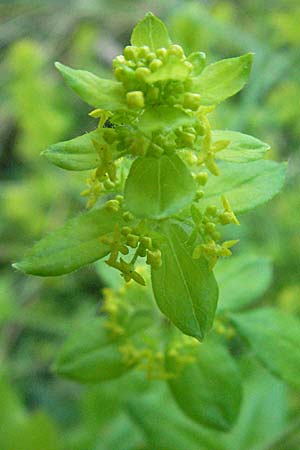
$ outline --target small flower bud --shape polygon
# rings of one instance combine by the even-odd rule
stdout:
[[[209,205],[205,210],[205,214],[209,216],[213,216],[212,217],[216,216],[217,212],[217,207],[214,205]]]
[[[137,49],[138,57],[141,58],[146,58],[147,56],[150,52],[150,48],[147,46],[142,46]]]
[[[140,241],[141,241],[141,244],[146,248],[150,250],[152,249],[152,240],[151,238],[147,236],[143,236]]]
[[[195,195],[195,199],[196,201],[201,199],[204,195],[204,191],[202,190],[198,190]]]
[[[148,92],[147,97],[150,101],[154,101],[158,99],[159,95],[160,92],[158,87],[151,87]]]
[[[147,256],[146,263],[150,265],[154,270],[159,268],[161,265],[162,264],[161,251],[157,249],[157,250],[152,251],[148,250],[147,252]]]
[[[130,108],[143,108],[144,106],[144,95],[142,91],[131,91],[133,92],[128,92],[126,95],[127,106]]]
[[[184,56],[184,52],[181,46],[176,44],[171,44],[173,45],[170,45],[167,51],[167,52],[169,55],[173,55],[179,58],[182,58]]]
[[[156,50],[156,54],[159,59],[164,60],[166,58],[167,54],[167,49],[162,47],[163,48],[160,48]]]
[[[159,69],[163,64],[161,60],[159,59],[153,59],[149,66],[150,70],[153,72]]]
[[[136,48],[132,46],[126,46],[124,49],[124,56],[126,60],[131,60],[135,59],[136,55]]]
[[[122,227],[121,232],[122,235],[126,236],[132,232],[132,228],[127,226],[123,226],[125,227]]]
[[[124,77],[124,72],[123,68],[119,67],[116,67],[114,71],[114,74],[117,81],[122,81]]]
[[[127,211],[123,213],[123,217],[122,215],[124,221],[127,222],[131,222],[129,221],[133,220],[134,216],[128,211]]]
[[[195,178],[196,182],[203,186],[207,183],[208,179],[208,174],[205,172],[199,172],[196,176]]]
[[[145,67],[139,67],[138,69],[137,67],[135,74],[136,72],[136,77],[140,80],[145,80],[150,73],[151,73],[149,69]]]
[[[110,200],[105,203],[105,208],[109,211],[113,212],[117,212],[119,209],[120,205],[118,201],[116,200]]]
[[[198,94],[194,93],[186,92],[184,96],[183,105],[183,107],[188,109],[195,110],[200,106],[201,100],[201,96]]]
[[[139,236],[135,235],[130,233],[130,234],[127,235],[127,239],[126,240],[127,244],[131,247],[136,248],[139,241]]]

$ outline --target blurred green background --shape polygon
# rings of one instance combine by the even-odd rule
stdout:
[[[226,128],[251,134],[271,144],[270,158],[289,161],[289,169],[284,191],[270,203],[243,217],[241,229],[234,231],[241,240],[236,252],[247,250],[272,259],[273,265],[273,279],[260,301],[274,304],[300,317],[300,119],[300,57],[300,5],[298,0],[183,1],[179,0],[135,1],[121,0],[22,0],[0,1],[0,229],[0,450],[133,450],[132,444],[125,442],[127,422],[112,423],[107,408],[103,419],[103,403],[112,402],[112,391],[122,392],[122,383],[105,388],[85,387],[59,379],[51,373],[50,366],[57,349],[74,323],[96,311],[101,301],[101,288],[105,283],[105,277],[97,265],[85,268],[69,276],[42,279],[25,276],[13,270],[10,265],[21,257],[28,246],[84,208],[84,201],[79,195],[84,187],[86,174],[68,173],[52,166],[38,154],[54,142],[70,139],[92,129],[95,123],[87,114],[90,109],[63,84],[53,64],[56,59],[75,68],[84,68],[104,77],[111,77],[111,61],[129,41],[130,32],[135,23],[149,10],[163,19],[169,28],[173,41],[182,45],[187,53],[198,50],[206,51],[209,62],[250,52],[255,52],[255,62],[249,83],[242,92],[218,108],[213,120],[217,128]],[[299,397],[293,396],[288,414],[295,415],[299,408]],[[241,443],[240,450],[261,448]],[[134,449],[151,449],[142,443]],[[112,430],[116,441],[109,437]],[[300,448],[282,446],[288,450]]]

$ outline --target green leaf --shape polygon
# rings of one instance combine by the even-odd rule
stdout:
[[[149,12],[141,21],[139,21],[133,30],[131,37],[131,44],[138,47],[147,46],[153,51],[159,48],[165,47],[166,48],[172,43],[169,37],[168,32],[163,22],[158,18]]]
[[[209,270],[207,262],[205,258],[193,259],[191,255],[192,250],[186,243],[188,236],[181,226],[174,223],[166,223],[162,229],[166,239],[161,243],[162,257],[162,266],[158,269],[152,271],[152,283],[154,295],[157,303],[161,311],[184,333],[195,337],[202,340],[210,329],[212,325],[218,298],[218,288],[213,273]]]
[[[239,412],[242,395],[241,377],[233,359],[224,346],[215,341],[206,340],[203,344],[198,344],[192,353],[194,361],[184,366],[175,377],[168,380],[171,391],[178,405],[186,415],[202,425],[214,428],[223,431],[227,431],[232,427],[236,420]],[[172,356],[172,352],[167,352],[166,357],[166,364],[167,370],[173,373],[178,373],[178,361],[176,357]],[[188,351],[191,356],[191,349],[189,346]]]
[[[238,314],[231,314],[230,318],[240,334],[248,343],[256,357],[273,373],[294,386],[300,389],[300,380],[299,376],[300,368],[300,324],[299,320],[292,316],[273,308],[260,308],[260,309]]]
[[[229,145],[225,149],[220,151],[216,153],[216,158],[220,160],[236,163],[243,163],[257,160],[263,158],[266,151],[270,149],[269,145],[251,136],[237,132],[226,130],[214,130],[212,133],[212,138],[213,144],[220,140],[226,140],[230,141]]]
[[[76,70],[57,62],[55,65],[62,75],[65,81],[85,102],[94,107],[112,111],[122,108],[127,108],[124,90],[121,83],[112,80],[102,79],[87,71],[81,70]]]
[[[133,163],[126,181],[125,188],[125,203],[127,208],[134,214],[139,217],[149,217],[159,219],[169,216],[184,207],[191,202],[194,196],[196,187],[194,180],[188,169],[181,159],[176,154],[168,155],[165,154],[158,158],[149,156],[137,158]]]
[[[140,118],[139,123],[139,129],[146,133],[149,133],[157,131],[162,130],[166,132],[170,131],[184,125],[188,126],[194,124],[195,118],[191,115],[187,113],[183,110],[179,108],[166,106],[158,106],[146,110]]]
[[[186,80],[190,73],[189,68],[183,63],[185,62],[180,60],[173,55],[169,55],[163,65],[159,68],[153,72],[148,75],[145,79],[148,83],[154,83],[158,81],[164,81],[173,80],[182,81]]]
[[[247,376],[243,383],[243,401],[241,411],[237,422],[233,430],[227,435],[226,443],[231,450],[259,450],[273,448],[269,446],[276,436],[282,432],[287,421],[288,403],[288,395],[287,387],[282,381],[275,378],[268,373],[260,366],[256,367],[255,372],[251,366],[245,368],[247,371]]]
[[[120,214],[108,211],[104,209],[99,209],[81,215],[68,221],[63,227],[51,233],[36,244],[25,256],[23,260],[13,265],[17,269],[29,274],[43,276],[53,276],[65,274],[74,271],[80,267],[95,261],[105,256],[109,251],[109,247],[105,244],[101,242],[101,237],[112,232],[115,224],[122,222]]]
[[[67,141],[57,143],[51,146],[42,153],[42,155],[46,156],[49,161],[57,166],[67,170],[73,170],[78,171],[92,169],[99,166],[100,160],[92,141],[95,140],[99,141],[102,140],[102,130],[98,129],[90,133],[87,133],[83,135]]]
[[[259,299],[268,287],[271,281],[272,271],[271,261],[268,259],[255,254],[249,254],[238,255],[227,259],[221,259],[216,266],[215,274],[219,287],[219,294],[218,311],[229,310],[237,310],[248,306]]]
[[[173,400],[168,392],[160,392],[150,396],[132,398],[128,403],[128,410],[135,423],[143,430],[150,448],[160,450],[197,450],[201,449],[218,450],[223,450],[226,448],[223,442],[223,436],[196,424],[184,415],[176,406]]]
[[[203,70],[205,66],[206,60],[206,54],[202,52],[192,52],[188,57],[188,61],[192,63],[193,65],[193,69],[191,75],[192,77],[196,77],[200,75]]]
[[[53,369],[57,375],[84,383],[96,383],[120,377],[132,367],[125,363],[124,357],[119,348],[123,343],[121,338],[114,338],[105,325],[105,318],[101,318],[91,318],[80,326],[74,327],[74,331],[68,339],[60,351],[54,364]]]
[[[205,195],[201,202],[202,207],[213,204],[220,205],[220,198],[222,194],[228,198],[232,207],[235,212],[244,212],[266,202],[276,195],[281,189],[283,185],[287,166],[287,163],[277,163],[272,161],[263,160],[242,164],[244,165],[224,162],[219,165],[220,169],[220,176],[214,177],[209,177],[208,183],[205,187]]]
[[[191,91],[201,95],[202,104],[209,105],[219,103],[227,98],[232,96],[241,90],[249,78],[253,57],[253,53],[249,53],[242,56],[219,61],[206,67],[199,76],[194,78],[191,87]]]

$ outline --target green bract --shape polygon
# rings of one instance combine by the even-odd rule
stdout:
[[[165,25],[150,12],[134,28],[129,46],[113,60],[114,80],[102,79],[84,70],[74,70],[59,63],[55,64],[68,85],[86,102],[96,108],[89,114],[99,122],[96,130],[65,142],[52,145],[43,153],[52,163],[64,169],[77,171],[90,170],[83,196],[87,197],[87,207],[93,210],[70,221],[62,228],[43,239],[15,266],[27,273],[43,276],[60,275],[107,256],[107,265],[118,270],[126,282],[133,280],[143,286],[148,275],[137,270],[137,262],[142,259],[150,266],[154,296],[160,311],[184,333],[202,340],[212,327],[218,296],[218,287],[212,270],[219,258],[232,255],[230,248],[238,241],[222,239],[222,227],[231,224],[239,225],[235,212],[244,212],[272,198],[282,187],[286,165],[261,159],[269,147],[257,139],[238,132],[212,129],[209,117],[218,103],[240,91],[248,80],[253,56],[249,54],[206,65],[205,54],[201,51],[186,55],[180,45],[172,43]],[[225,429],[234,420],[222,412],[218,419],[212,419],[216,427]],[[235,307],[238,301],[233,298],[229,306]],[[242,303],[247,305],[250,300],[245,298]],[[85,355],[80,363],[90,357]]]

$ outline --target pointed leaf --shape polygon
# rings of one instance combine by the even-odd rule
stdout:
[[[276,439],[276,435],[282,433],[283,429],[287,422],[288,414],[288,392],[287,387],[282,381],[275,378],[268,373],[258,365],[255,372],[251,370],[243,384],[244,389],[243,402],[240,415],[234,428],[227,436],[227,442],[229,449],[257,450],[274,448],[270,444]]]
[[[205,207],[210,204],[220,205],[220,198],[222,194],[228,198],[232,207],[235,212],[244,212],[266,202],[276,195],[281,189],[283,185],[287,166],[286,163],[277,163],[273,161],[261,160],[242,164],[244,165],[224,162],[219,165],[220,171],[220,175],[216,177],[209,177],[208,183],[205,187],[205,195],[201,201],[201,206]]]
[[[94,107],[114,111],[114,110],[127,107],[125,100],[125,94],[121,83],[112,80],[102,79],[87,71],[81,70],[76,70],[57,62],[55,65],[62,75],[66,83],[87,103]]]
[[[253,254],[245,254],[234,256],[233,258],[221,259],[216,266],[215,274],[219,287],[219,294],[218,311],[229,310],[237,310],[248,306],[259,299],[268,287],[271,281],[272,275],[272,268],[270,259]]]
[[[137,216],[142,217],[161,218],[169,216],[182,208],[191,202],[195,193],[195,182],[187,167],[177,155],[163,155],[159,158],[153,157],[140,157],[135,160],[132,165],[125,185],[125,202],[128,209]]]
[[[260,361],[273,373],[294,386],[300,389],[300,380],[299,376],[300,368],[300,321],[294,317],[274,308],[261,308],[256,310],[237,314],[231,314],[230,317],[238,332],[249,344],[253,352]]]
[[[195,123],[195,117],[187,113],[183,110],[175,107],[162,106],[158,106],[146,110],[140,118],[139,123],[139,129],[146,133],[149,133],[157,131],[162,130],[166,132],[170,131],[184,125],[186,126],[190,126]]]
[[[270,149],[269,145],[251,136],[237,132],[226,130],[214,130],[212,133],[212,138],[213,144],[220,140],[226,140],[230,141],[229,145],[225,149],[220,151],[216,153],[216,158],[220,160],[237,163],[241,163],[253,161],[263,158],[266,151]]]
[[[147,46],[153,51],[159,48],[165,47],[169,46],[171,42],[169,37],[168,32],[163,22],[158,18],[151,13],[148,13],[142,20],[138,22],[133,31],[131,37],[131,44],[138,47]]]
[[[225,450],[226,448],[223,442],[223,436],[213,431],[200,426],[185,416],[175,404],[169,393],[162,393],[160,392],[155,395],[139,398],[141,397],[134,398],[129,401],[128,408],[130,415],[138,426],[143,430],[149,444],[149,448],[157,450],[198,450],[202,449],[217,450]]]
[[[189,417],[202,425],[214,428],[223,431],[227,431],[232,427],[236,420],[239,412],[242,396],[241,377],[233,359],[230,355],[225,347],[217,342],[207,340],[202,344],[198,344],[191,354],[191,348],[187,348],[194,361],[185,365],[174,378],[169,378],[168,383],[174,398],[181,409]],[[168,371],[176,374],[178,371],[178,362],[176,357],[172,356],[172,352],[167,352],[166,357],[166,366]]]
[[[64,169],[78,171],[96,168],[100,162],[99,156],[95,150],[93,140],[102,141],[102,130],[99,129],[67,141],[57,143],[52,145],[42,153],[52,163]]]
[[[249,77],[253,58],[252,52],[239,57],[226,59],[217,62],[206,67],[199,76],[193,79],[191,90],[192,91],[201,95],[202,104],[206,105],[210,105],[218,103],[235,94],[243,88]]]
[[[60,351],[53,367],[56,374],[63,377],[81,382],[97,383],[103,381],[120,377],[124,373],[128,371],[131,367],[125,363],[123,353],[118,349],[122,344],[122,338],[114,338],[105,325],[105,318],[91,318],[80,326],[76,325],[73,332]]]
[[[218,298],[218,288],[213,273],[209,270],[207,261],[203,258],[193,259],[191,255],[192,249],[187,246],[186,242],[188,238],[187,234],[179,225],[166,223],[162,230],[165,236],[165,241],[161,244],[162,256],[162,266],[158,269],[152,271],[152,285],[155,298],[158,305],[162,312],[184,333],[195,337],[202,340],[210,329],[212,325]]]
[[[65,274],[74,271],[80,267],[95,261],[105,256],[109,251],[109,247],[101,241],[101,237],[113,231],[114,225],[118,223],[122,224],[121,214],[110,212],[104,209],[98,209],[79,216],[70,220],[61,228],[51,233],[40,241],[25,255],[24,259],[14,265],[14,267],[28,274],[43,276],[53,276]]]
[[[148,83],[154,83],[158,81],[164,81],[173,80],[182,81],[186,80],[189,75],[190,71],[188,67],[184,63],[184,61],[180,60],[176,57],[172,55],[169,55],[163,65],[159,68],[153,72],[148,75],[145,79]]]

